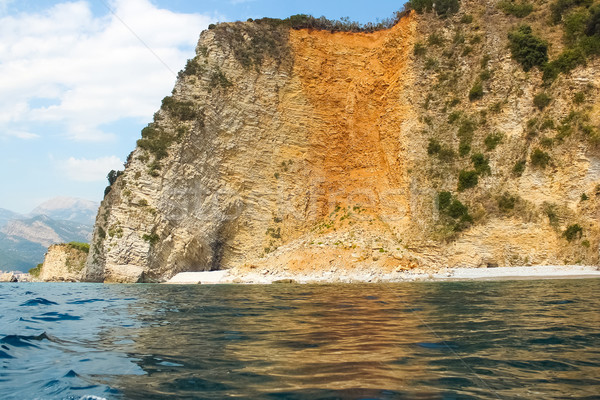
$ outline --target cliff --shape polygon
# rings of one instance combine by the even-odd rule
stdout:
[[[58,244],[50,246],[45,256],[43,264],[30,271],[36,280],[40,280],[46,282],[67,281],[74,282],[81,281],[83,277],[83,273],[89,250],[86,244],[73,242],[68,244]]]
[[[442,18],[434,12],[408,13],[391,28],[368,33],[295,28],[276,20],[221,24],[201,33],[196,55],[181,72],[171,96],[166,97],[129,158],[125,171],[114,180],[101,206],[84,275],[90,281],[164,281],[179,272],[225,269],[298,270],[345,268],[382,269],[438,268],[442,266],[498,266],[576,263],[597,264],[599,247],[600,153],[598,146],[600,62],[594,55],[568,69],[552,62],[566,51],[563,25],[547,23],[553,16],[552,2],[534,1],[527,16],[510,11],[505,2],[463,1],[458,12]],[[539,61],[513,43],[521,39],[536,51],[552,43],[546,59]]]

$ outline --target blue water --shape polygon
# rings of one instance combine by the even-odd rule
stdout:
[[[475,282],[351,285],[191,286],[63,284],[0,284],[0,399],[228,399],[600,399],[600,280],[566,280],[560,281]]]

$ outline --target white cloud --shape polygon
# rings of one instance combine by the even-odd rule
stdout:
[[[66,160],[59,161],[58,166],[61,171],[65,174],[68,179],[80,182],[93,182],[104,181],[109,171],[122,169],[123,165],[122,161],[117,156],[111,156],[94,159],[77,159],[72,157]]]
[[[39,135],[29,132],[21,130],[10,130],[6,132],[5,133],[6,136],[13,137],[21,139],[28,140],[39,138]]]
[[[31,122],[51,122],[61,124],[67,138],[86,141],[109,140],[113,137],[98,127],[126,118],[150,119],[163,97],[171,91],[176,78],[131,31],[135,33],[173,71],[178,71],[192,55],[199,33],[214,21],[209,16],[197,14],[181,14],[158,8],[148,0],[112,0],[111,6],[118,18],[111,14],[100,17],[94,15],[86,1],[62,2],[40,13],[0,16],[0,133]],[[35,105],[37,99],[52,100],[50,106]],[[7,0],[0,0],[0,9],[7,4]]]

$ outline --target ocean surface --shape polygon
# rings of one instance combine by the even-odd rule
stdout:
[[[600,399],[600,279],[493,282],[454,282],[348,285],[192,286],[22,283],[0,285],[0,399],[381,399]]]

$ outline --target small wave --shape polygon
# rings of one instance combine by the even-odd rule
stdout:
[[[92,395],[84,395],[86,396],[82,396],[79,400],[108,400],[105,398]]]
[[[32,319],[52,322],[56,321],[75,320],[80,320],[81,318],[82,317],[72,315],[67,313],[50,312],[46,313],[45,313],[38,317],[31,317]]]
[[[0,359],[9,359],[14,358],[14,357],[5,352],[1,350],[0,351]]]
[[[15,347],[39,347],[30,341],[35,341],[50,340],[49,336],[45,332],[39,335],[30,336],[20,335],[8,335],[0,339],[0,343]]]
[[[28,306],[47,305],[57,305],[58,303],[42,298],[36,298],[34,299],[30,299],[20,305],[23,306]]]
[[[66,303],[75,305],[91,303],[96,302],[104,301],[104,299],[98,299],[94,298],[96,299],[90,299],[80,300],[70,301]]]

